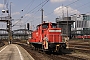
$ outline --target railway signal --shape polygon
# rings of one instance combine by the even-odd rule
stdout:
[[[9,28],[10,24],[9,20],[8,22],[7,20],[7,28]]]
[[[27,28],[29,31],[29,23],[27,23]]]

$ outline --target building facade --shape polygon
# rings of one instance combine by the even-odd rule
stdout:
[[[57,18],[56,19],[57,27],[62,28],[62,34],[63,36],[67,36],[71,39],[72,38],[71,35],[71,25],[72,25],[74,21],[70,19],[72,18],[70,17],[64,17],[63,19]]]
[[[90,35],[90,15],[82,14],[79,15],[75,14],[71,16],[71,20],[72,20],[76,21],[74,22],[71,29],[72,33],[73,36],[77,36],[80,35],[78,36]]]

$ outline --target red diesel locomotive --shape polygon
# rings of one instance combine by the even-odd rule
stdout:
[[[66,43],[64,42],[62,42],[61,29],[62,28],[57,28],[57,24],[55,23],[50,23],[52,22],[46,23],[45,22],[43,23],[39,25],[38,25],[36,30],[32,32],[32,36],[29,40],[30,45],[31,44],[36,48],[43,49],[41,50],[47,51],[56,52],[60,52],[60,50],[66,48]]]

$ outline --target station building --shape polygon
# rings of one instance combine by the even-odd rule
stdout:
[[[90,15],[85,14],[81,14],[77,15],[79,14],[73,14],[75,15],[71,15],[71,20],[74,20],[75,21],[72,26],[71,30],[72,32],[72,36],[86,36],[90,36]],[[88,37],[86,37],[86,38],[87,38]]]

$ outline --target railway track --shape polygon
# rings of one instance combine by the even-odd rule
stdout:
[[[52,57],[53,60],[86,60],[86,58],[79,57],[77,56],[65,55],[52,55],[54,56],[50,56],[50,59]]]
[[[67,52],[60,54],[54,54],[56,53],[49,54],[38,51],[34,50],[31,48],[29,48],[31,47],[25,44],[18,44],[21,46],[25,49],[30,53],[31,56],[32,54],[32,58],[33,56],[35,60],[88,60],[90,59],[84,56],[81,56],[76,54],[76,56],[74,53],[70,53],[70,50],[69,53]],[[84,51],[83,50],[83,52],[84,52]]]
[[[1,40],[0,43],[0,47],[4,46],[5,45]]]
[[[87,41],[77,42],[74,41],[73,43],[69,43],[69,46],[72,51],[73,49],[73,52],[78,53],[84,53],[89,55],[90,53],[90,41],[88,39]]]

